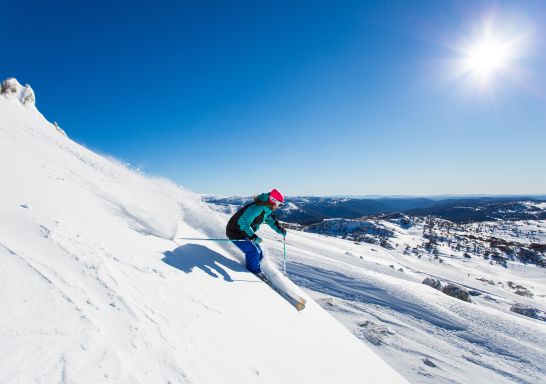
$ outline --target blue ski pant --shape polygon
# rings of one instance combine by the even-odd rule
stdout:
[[[244,252],[245,256],[246,264],[247,269],[253,273],[257,273],[261,272],[260,263],[263,257],[263,252],[259,245],[251,241],[234,241],[233,243],[240,249]]]

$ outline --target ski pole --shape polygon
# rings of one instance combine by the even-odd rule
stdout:
[[[283,245],[284,261],[284,274],[286,277],[286,257],[287,259],[286,254],[286,241],[284,236],[283,238]]]

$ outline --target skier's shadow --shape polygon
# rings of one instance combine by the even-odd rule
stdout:
[[[242,265],[204,246],[195,244],[187,244],[177,248],[173,251],[168,251],[164,253],[163,261],[167,264],[190,274],[196,266],[198,268],[215,278],[222,276],[225,281],[232,282],[234,281],[226,270],[227,269],[236,272],[243,272],[248,271]]]

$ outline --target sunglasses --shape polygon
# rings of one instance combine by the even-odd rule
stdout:
[[[278,208],[282,207],[284,204],[284,203],[279,201],[272,197],[270,197],[270,202]]]

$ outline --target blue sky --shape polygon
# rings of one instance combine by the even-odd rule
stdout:
[[[35,88],[38,107],[49,120],[57,120],[71,138],[95,150],[118,158],[151,174],[164,176],[198,193],[249,195],[275,187],[289,195],[370,194],[481,194],[546,193],[546,42],[546,3],[539,1],[384,1],[344,1],[260,2],[252,1],[48,2],[27,0],[23,2],[2,1],[0,77],[13,76]],[[502,65],[494,63],[485,80],[465,64],[487,26],[496,42],[510,42],[510,52],[502,57]]]

